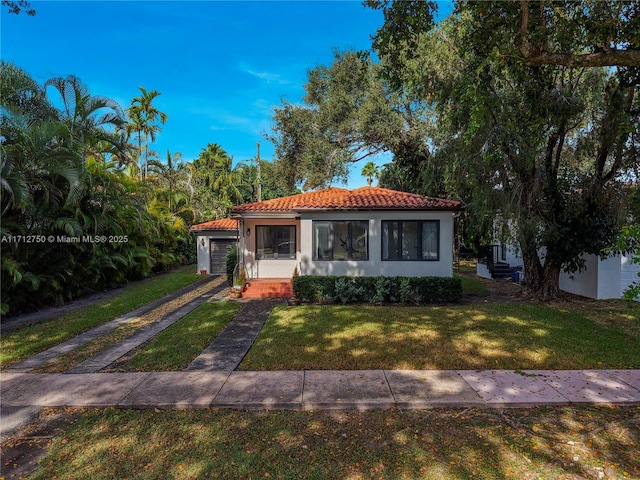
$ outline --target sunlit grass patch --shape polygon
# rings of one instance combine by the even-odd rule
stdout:
[[[518,369],[638,368],[640,364],[640,335],[630,335],[616,323],[595,322],[581,314],[569,310],[563,311],[543,305],[498,303],[431,307],[369,306],[323,306],[279,307],[275,309],[240,368],[245,370],[318,369],[484,369],[492,368]]]
[[[5,368],[18,361],[40,352],[98,325],[102,324],[143,305],[197,281],[203,277],[193,273],[193,267],[189,266],[176,271],[156,276],[147,281],[133,284],[126,287],[122,291],[111,298],[97,304],[76,310],[60,317],[36,324],[26,326],[7,333],[3,332],[0,342],[0,368]]]

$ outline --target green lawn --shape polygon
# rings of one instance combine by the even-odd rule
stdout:
[[[427,307],[310,305],[295,307],[276,307],[240,368],[244,370],[363,369],[569,369],[596,368],[640,368],[640,305],[633,302],[608,303],[598,310],[575,311],[565,305],[561,308],[521,303],[483,303]],[[596,312],[597,320],[587,316]]]
[[[487,293],[489,290],[487,286],[483,282],[477,278],[474,278],[467,275],[454,275],[455,278],[459,278],[462,282],[463,294],[476,294]]]
[[[178,371],[186,367],[211,343],[218,334],[241,309],[241,305],[229,302],[219,302],[215,303],[205,303],[170,327],[160,333],[138,351],[133,358],[120,368],[116,368],[117,371]]]
[[[0,368],[5,368],[18,361],[40,352],[96,326],[111,320],[123,314],[190,284],[202,278],[194,273],[194,266],[189,266],[169,273],[158,275],[145,282],[137,282],[126,287],[119,293],[110,298],[92,306],[86,307],[66,314],[60,317],[36,324],[26,326],[9,333],[3,333],[0,342]]]
[[[235,479],[432,479],[442,480],[465,479],[483,480],[506,479],[599,478],[596,473],[604,472],[607,478],[640,478],[638,407],[609,408],[571,406],[567,407],[495,410],[491,409],[348,412],[255,412],[220,410],[215,411],[91,410],[79,415],[54,442],[48,454],[40,463],[33,479],[197,479],[210,478]]]

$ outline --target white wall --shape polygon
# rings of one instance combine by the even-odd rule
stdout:
[[[279,218],[261,219],[245,218],[243,222],[244,244],[244,261],[247,278],[292,278],[295,267],[298,265],[300,258],[300,246],[301,244],[300,221],[294,218]],[[277,259],[263,259],[259,260],[255,258],[256,248],[255,234],[257,225],[295,225],[296,229],[296,259],[289,259],[285,260]],[[248,229],[250,229],[250,235],[246,235]]]
[[[336,212],[305,214],[301,216],[301,232],[300,243],[301,247],[300,266],[300,273],[304,275],[393,276],[432,276],[453,277],[453,217],[451,212],[412,212],[400,211],[398,212]],[[381,236],[382,226],[380,222],[384,220],[440,220],[440,249],[438,261],[382,261],[382,241]],[[369,220],[369,234],[368,241],[369,259],[365,261],[344,260],[340,261],[313,261],[313,220]]]
[[[237,233],[232,231],[202,231],[200,232],[195,232],[196,234],[197,264],[196,273],[200,273],[202,270],[206,270],[206,274],[209,274],[210,264],[210,239],[222,239],[237,240]],[[205,239],[203,247],[201,239]]]
[[[561,289],[567,292],[595,299],[613,299],[621,297],[620,283],[621,266],[621,256],[607,258],[602,260],[596,255],[585,255],[586,269],[582,271],[570,274],[563,272],[560,275],[560,280],[559,285]]]
[[[640,280],[639,276],[640,272],[640,264],[635,264],[631,263],[632,257],[624,255],[621,258],[621,278],[620,291],[623,293],[631,284]],[[640,302],[640,297],[637,297],[636,300]]]
[[[484,278],[490,279],[492,278],[491,273],[487,265],[478,262],[476,265],[476,274],[481,277]]]

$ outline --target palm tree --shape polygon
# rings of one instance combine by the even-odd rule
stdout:
[[[172,201],[176,187],[181,183],[187,183],[185,179],[186,175],[186,169],[185,164],[181,162],[182,153],[178,152],[172,155],[170,151],[167,149],[166,163],[162,163],[154,160],[149,162],[151,167],[154,169],[158,178],[159,182],[166,185],[168,189],[168,204],[169,212],[172,212]]]
[[[67,125],[70,134],[83,152],[85,158],[88,153],[95,153],[95,146],[109,144],[123,149],[120,135],[116,134],[116,129],[123,126],[125,122],[125,115],[120,105],[112,99],[98,95],[91,95],[86,85],[84,85],[78,77],[72,75],[65,77],[55,77],[45,82],[44,87],[53,87],[62,100],[62,106],[58,119]]]
[[[223,198],[239,204],[243,201],[241,192],[237,187],[237,179],[232,168],[233,159],[228,154],[219,144],[208,144],[207,148],[203,148],[198,157],[194,162],[196,169],[201,170],[206,174],[206,185]]]
[[[368,161],[364,166],[361,172],[361,175],[367,178],[368,186],[371,186],[373,182],[373,178],[379,178],[379,167],[372,161]]]
[[[127,110],[130,120],[129,127],[129,131],[137,133],[138,139],[138,143],[139,151],[142,152],[142,139],[144,135],[146,147],[144,168],[142,172],[144,178],[146,178],[148,171],[149,150],[148,149],[149,141],[154,142],[157,134],[161,129],[158,123],[163,124],[167,121],[168,117],[166,113],[162,112],[152,105],[153,100],[161,94],[155,90],[148,91],[140,85],[141,95],[133,98],[131,105]]]

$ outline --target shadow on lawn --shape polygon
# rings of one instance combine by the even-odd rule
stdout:
[[[275,309],[240,368],[249,370],[258,369],[528,369],[635,368],[640,367],[640,340],[614,325],[599,324],[575,313],[537,305],[504,303],[498,304],[438,306],[431,307],[365,306],[322,306],[282,307]]]
[[[638,408],[582,408],[565,407],[518,410],[458,410],[339,412],[170,411],[166,412],[106,410],[91,412],[74,424],[55,445],[36,478],[234,478],[426,478],[451,479],[538,478],[541,474],[546,478],[599,477],[598,471],[610,478],[621,476],[638,478],[640,470],[636,449],[640,440]]]

